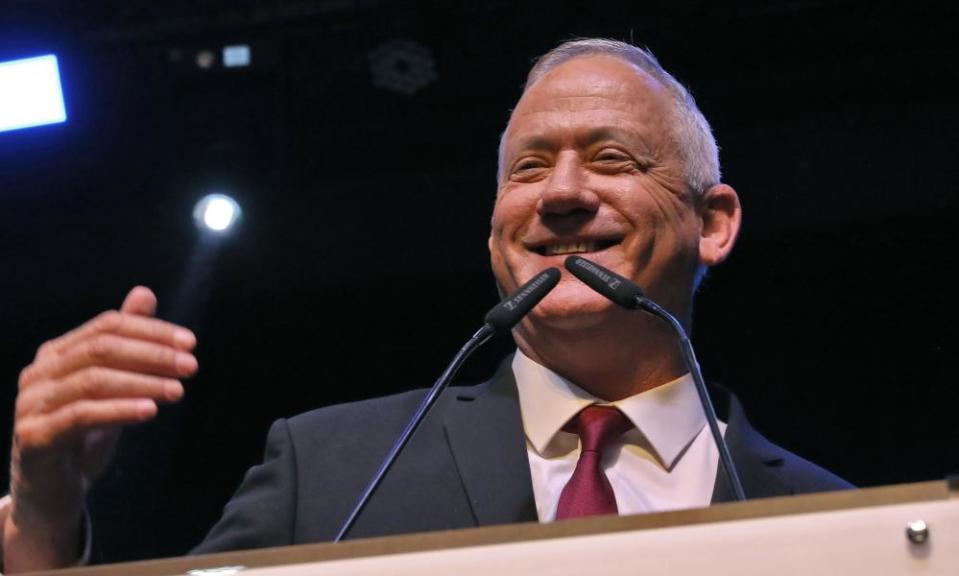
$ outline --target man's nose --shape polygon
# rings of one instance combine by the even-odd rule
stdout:
[[[549,177],[545,183],[538,205],[540,215],[560,215],[578,212],[594,212],[598,210],[599,204],[599,197],[587,187],[588,173],[575,153],[569,152],[560,155]]]

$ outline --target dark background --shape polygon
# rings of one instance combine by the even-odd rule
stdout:
[[[0,134],[0,404],[0,428],[9,430],[18,374],[40,343],[119,303],[132,284],[148,284],[161,296],[161,313],[198,331],[200,369],[183,403],[124,436],[116,463],[95,491],[91,503],[105,557],[111,560],[182,553],[202,538],[248,466],[258,461],[269,421],[317,406],[430,385],[496,298],[484,243],[495,190],[496,143],[533,58],[572,36],[603,35],[646,44],[696,96],[722,147],[724,178],[742,194],[746,222],[735,254],[706,281],[699,298],[694,338],[707,376],[737,391],[758,428],[774,440],[864,486],[942,478],[959,470],[956,427],[956,194],[959,118],[953,86],[957,79],[956,10],[950,2],[569,2],[328,0],[86,3],[47,0],[6,2],[0,10],[0,60],[53,52],[59,54],[70,119],[62,125]],[[194,201],[215,190],[231,192],[243,206],[245,219],[233,235],[204,241],[190,218]],[[240,42],[252,45],[252,68],[199,70],[195,52]],[[482,380],[511,345],[501,340],[469,361],[460,381]]]

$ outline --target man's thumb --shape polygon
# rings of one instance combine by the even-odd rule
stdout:
[[[120,311],[124,313],[147,316],[152,316],[156,314],[157,299],[154,293],[148,288],[144,286],[135,286],[127,295],[121,307]]]

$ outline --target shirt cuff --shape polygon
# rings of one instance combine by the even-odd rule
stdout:
[[[92,521],[89,512],[85,506],[84,508],[84,518],[82,536],[83,546],[81,555],[75,566],[86,566],[90,564],[92,552]]]

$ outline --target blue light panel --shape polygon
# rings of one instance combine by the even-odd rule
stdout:
[[[0,132],[63,122],[67,119],[56,55],[45,55],[37,57],[0,63]]]
[[[223,63],[225,67],[246,67],[250,65],[251,59],[251,50],[249,45],[242,44],[240,45],[232,45],[223,47]]]

